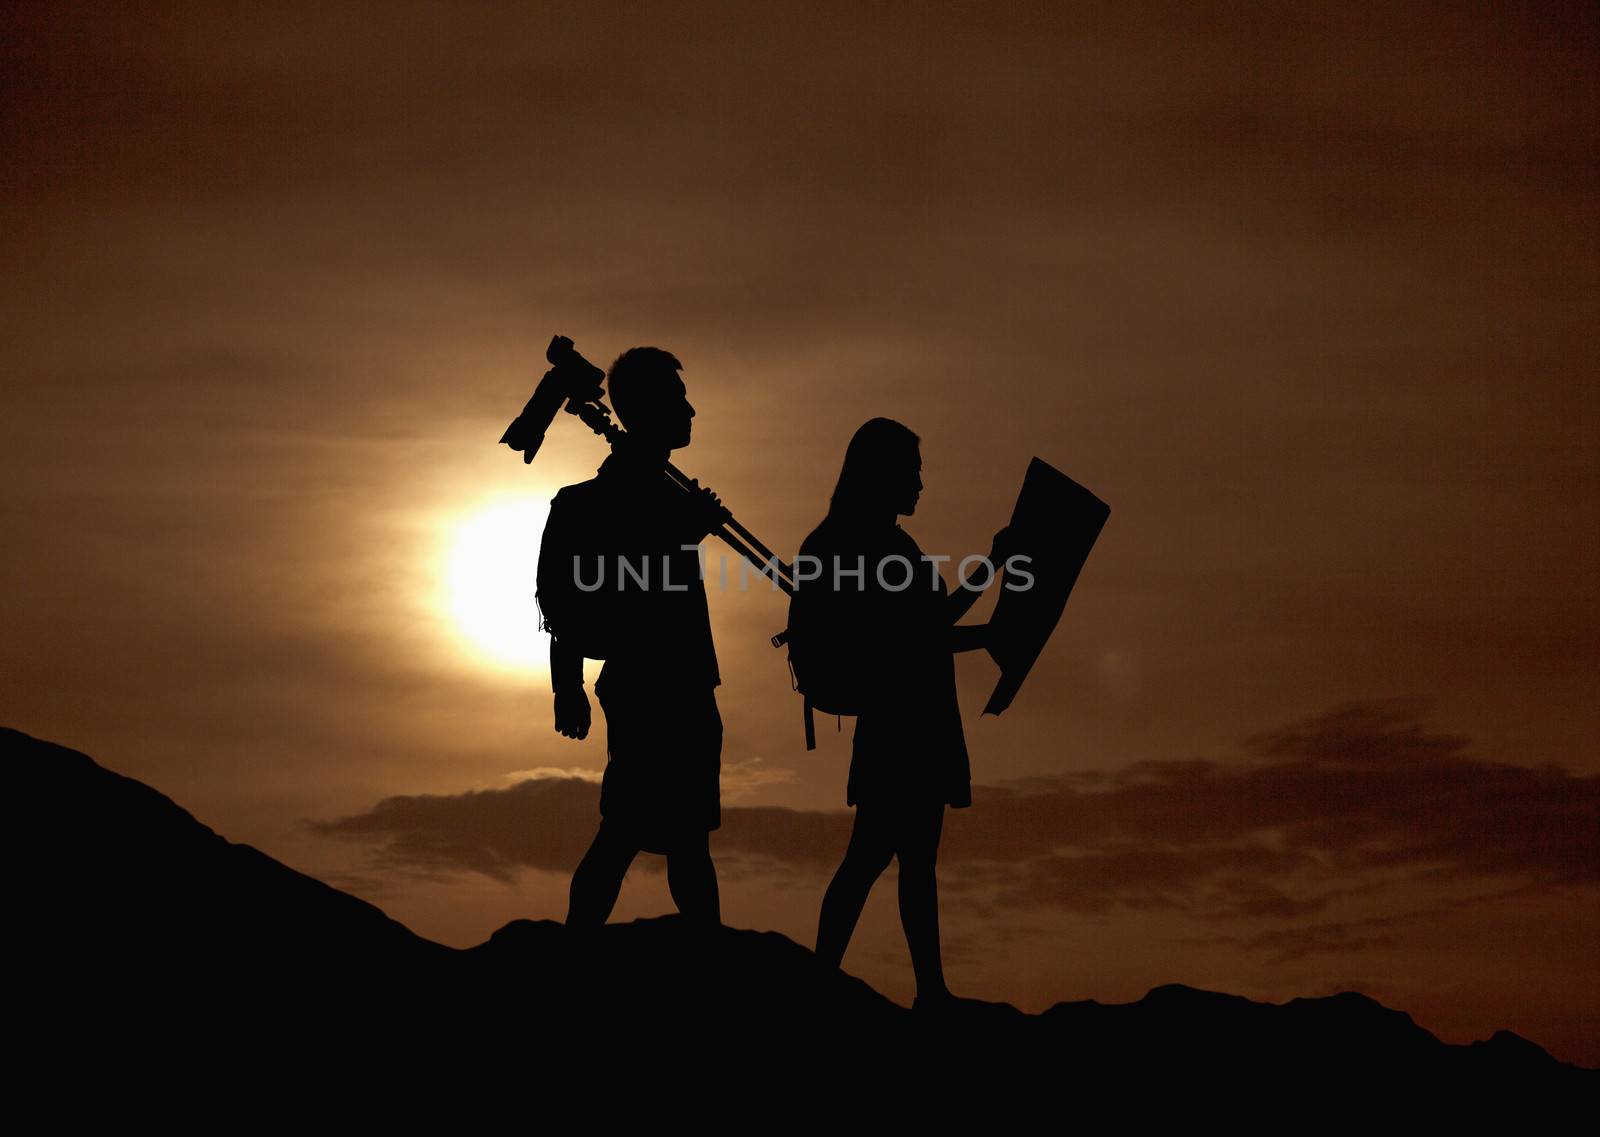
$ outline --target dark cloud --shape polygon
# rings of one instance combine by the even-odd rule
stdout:
[[[1430,731],[1416,702],[1355,703],[1247,741],[1238,760],[1148,760],[1114,772],[1033,779],[1001,787],[979,787],[973,808],[952,818],[941,854],[948,890],[963,902],[988,910],[1045,907],[1063,911],[1170,910],[1211,919],[1304,920],[1342,897],[1379,891],[1398,880],[1434,887],[1511,879],[1522,888],[1600,883],[1600,777],[1580,777],[1554,767],[1533,769],[1474,757],[1466,738]],[[321,833],[376,843],[382,863],[414,870],[479,872],[503,881],[521,867],[567,873],[581,855],[597,814],[597,786],[579,778],[540,778],[501,791],[386,799],[368,813],[316,825]],[[836,863],[848,837],[850,814],[763,806],[725,806],[715,852],[730,874],[823,875]],[[1388,942],[1394,917],[1382,916],[1354,925],[1328,923],[1263,934],[1242,944],[1288,960],[1315,950],[1346,950]]]
[[[1449,914],[1484,907],[1550,890],[1553,886],[1544,882],[1534,882],[1510,888],[1458,897],[1432,898],[1427,904],[1407,911],[1340,921],[1320,921],[1283,928],[1273,928],[1250,935],[1221,935],[1189,938],[1182,942],[1194,946],[1232,946],[1270,954],[1267,962],[1274,964],[1288,963],[1316,954],[1359,952],[1366,949],[1399,945],[1399,931],[1424,921],[1436,921]]]
[[[1175,908],[1206,916],[1297,918],[1322,909],[1334,898],[1378,888],[1378,881],[1397,877],[1439,885],[1504,877],[1548,885],[1600,883],[1600,778],[1575,776],[1558,767],[1531,768],[1473,757],[1466,738],[1429,731],[1417,702],[1389,701],[1347,705],[1306,721],[1246,740],[1243,760],[1144,761],[1091,782],[1039,780],[982,794],[969,821],[952,827],[945,863],[995,862],[1012,868],[996,892],[1000,904],[1043,903],[1080,911],[1103,911],[1111,907]]]
[[[1276,964],[1288,963],[1315,954],[1345,954],[1380,948],[1392,948],[1398,945],[1398,936],[1392,933],[1360,934],[1351,925],[1329,924],[1305,928],[1291,928],[1264,934],[1247,941],[1245,947],[1271,952],[1268,962]]]
[[[311,830],[322,835],[372,843],[379,847],[375,860],[381,866],[395,870],[431,873],[473,871],[506,882],[522,868],[568,873],[577,864],[593,834],[599,787],[590,780],[574,777],[529,779],[504,790],[470,791],[460,795],[397,796],[384,799],[368,812],[335,820],[311,822]]]

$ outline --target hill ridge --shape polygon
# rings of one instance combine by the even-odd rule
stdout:
[[[45,1035],[59,1034],[60,1021],[112,1024],[181,1016],[203,1026],[204,1037],[250,1046],[297,1022],[326,1016],[351,1025],[367,1044],[391,1045],[402,1027],[418,1047],[471,1036],[487,1045],[516,1022],[538,1021],[543,1032],[583,1039],[612,1028],[671,1034],[674,1023],[708,1023],[773,1055],[938,1055],[989,1072],[1053,1068],[1064,1062],[1101,1076],[1164,1069],[1176,1075],[1243,1067],[1298,1076],[1392,1075],[1472,1081],[1488,1074],[1546,1081],[1592,1074],[1558,1062],[1534,1043],[1506,1030],[1465,1046],[1447,1045],[1401,1012],[1355,991],[1269,1003],[1177,983],[1157,985],[1134,1003],[1061,1002],[1033,1015],[1004,1003],[964,1003],[940,1015],[908,1011],[857,978],[823,967],[809,950],[777,932],[734,928],[697,931],[673,915],[643,919],[580,935],[551,920],[513,919],[473,948],[455,949],[422,938],[372,905],[219,835],[154,787],[107,769],[83,753],[0,727],[7,769],[35,805],[20,828],[34,827],[32,847],[53,853],[25,896],[20,926],[30,929],[21,964],[42,1002],[32,1026]]]

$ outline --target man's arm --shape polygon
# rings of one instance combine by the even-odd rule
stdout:
[[[591,723],[591,708],[584,689],[583,656],[572,638],[563,639],[558,629],[550,627],[547,612],[545,624],[552,637],[550,648],[550,671],[554,700],[554,720],[556,732],[577,740],[586,737]],[[571,571],[569,501],[563,500],[563,490],[552,502],[541,542],[539,562],[536,572],[539,588],[546,600],[559,609],[562,596],[571,594],[572,582],[565,574]]]
[[[575,649],[564,645],[563,640],[551,639],[550,668],[554,698],[555,730],[564,736],[582,740],[590,730],[592,710],[584,688],[582,655]]]

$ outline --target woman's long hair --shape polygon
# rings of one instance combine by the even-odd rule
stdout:
[[[889,488],[904,477],[907,466],[915,464],[919,437],[898,421],[880,417],[867,421],[856,431],[847,448],[840,475],[830,500],[828,521],[858,522],[883,508]]]

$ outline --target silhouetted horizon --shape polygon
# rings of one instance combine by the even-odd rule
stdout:
[[[225,1038],[234,1058],[250,1045],[274,1045],[294,1007],[330,999],[323,1013],[373,1013],[374,1040],[403,1012],[441,1029],[433,1044],[444,1049],[465,1025],[516,1032],[501,1003],[487,1000],[477,1012],[468,993],[528,984],[548,963],[551,982],[531,994],[546,1024],[566,1022],[579,1033],[596,1015],[659,1023],[671,1008],[716,1007],[726,1030],[759,1030],[767,1046],[802,1049],[824,1038],[845,1049],[871,1048],[876,1038],[958,1047],[995,1069],[1003,1058],[1046,1064],[1067,1055],[1114,1075],[1172,1063],[1174,1072],[1246,1061],[1288,1064],[1313,1079],[1405,1061],[1406,1077],[1468,1080],[1490,1074],[1557,1089],[1594,1072],[1558,1062],[1535,1043],[1505,1030],[1472,1045],[1447,1045],[1404,1015],[1354,991],[1275,1005],[1179,984],[1159,985],[1134,1003],[1062,1002],[1035,1016],[1001,1004],[982,1006],[964,1016],[925,1016],[897,1006],[859,979],[840,973],[779,933],[720,928],[716,939],[677,916],[610,925],[602,938],[571,932],[555,920],[515,919],[472,948],[454,949],[420,938],[377,908],[216,834],[171,799],[73,749],[0,727],[0,750],[16,785],[37,807],[21,829],[25,839],[68,812],[82,821],[41,885],[63,885],[24,891],[24,915],[46,932],[24,947],[23,965],[46,1000],[19,1008],[46,1033],[74,1029],[73,1007],[91,1008],[115,1037],[128,1013],[198,1013],[208,1025],[208,1048]],[[1170,1051],[1177,1037],[1195,1041],[1193,1052]],[[106,928],[137,930],[108,945]],[[426,1011],[435,989],[454,996]],[[408,1032],[405,1046],[429,1046],[424,1036]]]

